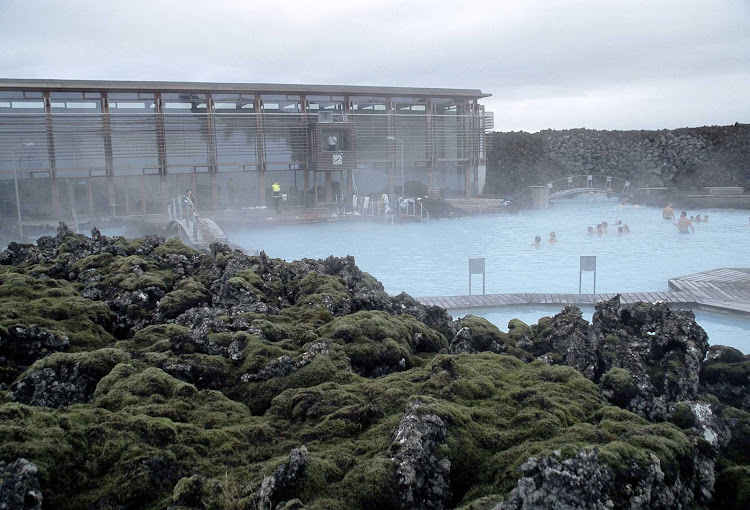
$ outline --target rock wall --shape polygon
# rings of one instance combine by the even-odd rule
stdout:
[[[704,186],[750,186],[750,124],[737,124],[730,126],[716,126],[654,131],[601,131],[584,129],[562,130],[546,130],[531,134],[523,132],[491,133],[489,137],[488,164],[486,194],[509,195],[529,185],[539,185],[564,176],[582,174],[605,174],[630,180],[637,187],[666,187],[684,190],[697,190]]]

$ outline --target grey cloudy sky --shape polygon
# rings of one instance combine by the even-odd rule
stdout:
[[[343,1],[163,0],[0,0],[0,78],[23,78],[154,80],[327,84],[476,88],[494,96],[483,101],[495,114],[495,129],[536,131],[544,128],[651,129],[750,123],[750,0],[357,0]]]

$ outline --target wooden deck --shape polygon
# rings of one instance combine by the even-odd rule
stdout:
[[[750,315],[750,268],[721,268],[668,280],[669,292],[659,292],[620,293],[621,304],[630,304],[638,302],[656,302],[661,301],[674,305],[707,310]],[[490,308],[524,305],[592,305],[600,301],[610,299],[616,295],[612,293],[602,294],[578,294],[511,293],[507,294],[488,294],[483,297],[475,295],[426,297],[417,298],[422,304],[439,306],[447,309]]]

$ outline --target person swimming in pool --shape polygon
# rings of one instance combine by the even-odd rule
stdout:
[[[557,241],[556,234],[553,230],[551,233],[550,231],[548,242],[552,243],[556,243]]]
[[[690,219],[687,218],[687,211],[682,211],[676,225],[680,233],[686,234],[690,233],[689,230],[691,230],[694,234],[694,227]]]
[[[595,233],[594,228],[591,226],[589,226],[587,230],[588,234],[590,235],[594,235]]]
[[[663,219],[669,220],[673,220],[674,218],[674,210],[672,206],[672,203],[669,203],[663,210]]]
[[[699,214],[695,216],[695,220],[694,220],[697,224],[697,222],[701,222],[702,221],[701,218],[700,214]]]
[[[535,236],[534,241],[532,244],[532,246],[537,247],[537,248],[541,246],[541,240],[542,240],[540,236]]]

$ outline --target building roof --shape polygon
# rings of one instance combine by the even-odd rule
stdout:
[[[397,87],[342,85],[278,84],[256,83],[179,82],[167,81],[132,81],[86,80],[28,79],[0,78],[0,89],[11,90],[90,91],[120,91],[124,92],[147,91],[172,92],[264,93],[271,94],[346,95],[440,97],[459,97],[477,99],[491,96],[478,89],[429,88],[421,87]]]

